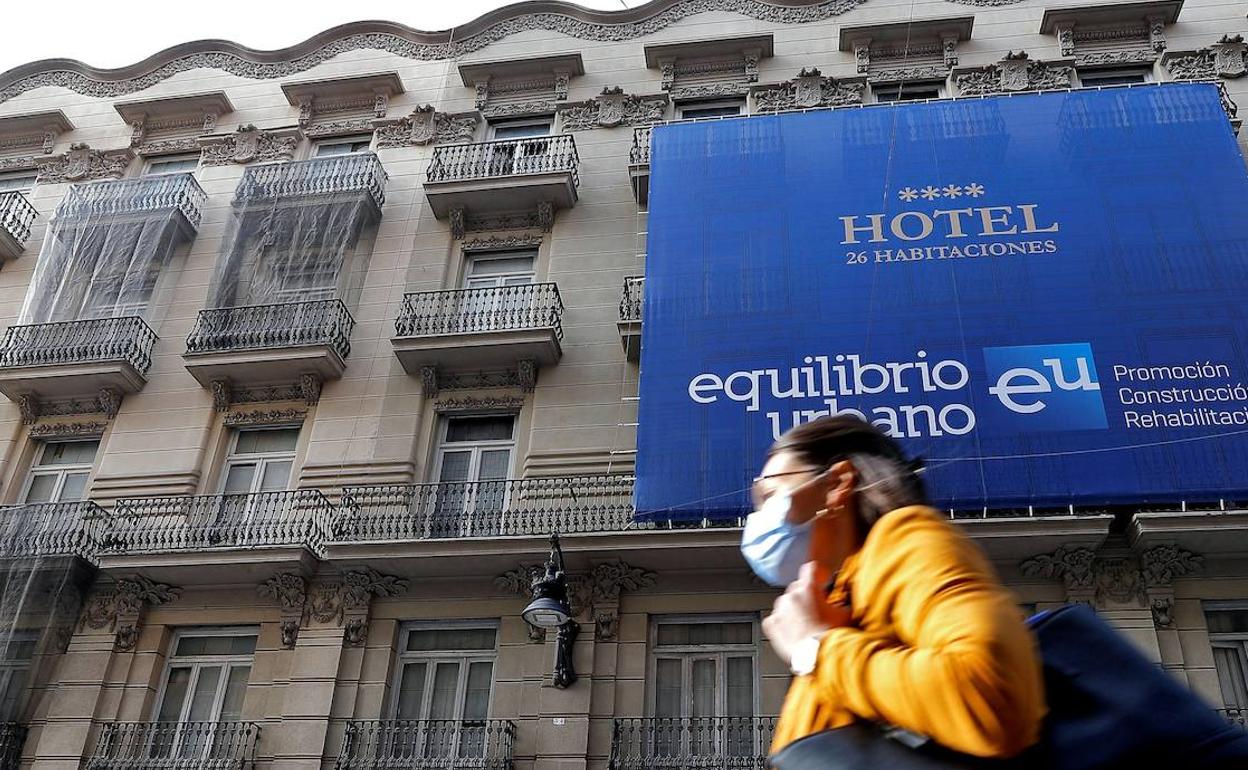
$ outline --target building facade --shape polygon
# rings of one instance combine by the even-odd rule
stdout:
[[[629,10],[597,13],[557,3],[505,7],[446,33],[373,22],[341,26],[284,51],[259,52],[220,42],[187,43],[116,71],[55,59],[0,74],[0,394],[0,555],[3,559],[0,762],[40,770],[144,770],[180,766],[290,770],[452,767],[589,770],[761,764],[789,675],[758,629],[776,593],[754,580],[738,554],[735,522],[633,524],[631,515],[646,243],[650,128],[655,123],[806,109],[889,109],[886,103],[1193,80],[1218,83],[1231,124],[1248,96],[1244,9],[1208,0],[1154,0],[1059,6],[1024,0],[901,3],[897,0],[657,0]],[[1155,509],[951,511],[1029,609],[1091,602],[1159,662],[1235,720],[1248,708],[1248,512],[1230,499],[1216,506],[1165,505]],[[555,687],[556,636],[520,618],[552,530],[560,533],[580,633],[571,646],[577,681]]]

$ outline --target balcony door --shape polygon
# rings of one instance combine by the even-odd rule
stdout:
[[[745,616],[662,619],[655,623],[652,630],[653,700],[654,727],[650,748],[659,765],[680,764],[683,758],[695,757],[731,765],[765,755],[768,741],[755,728],[757,712],[756,685],[756,625],[753,619]]]
[[[404,629],[401,640],[398,675],[392,709],[393,717],[401,722],[392,733],[386,756],[391,759],[430,758],[445,760],[456,758],[484,759],[487,748],[487,722],[490,706],[494,663],[497,653],[497,629],[494,625],[445,622],[436,625],[414,625]]]
[[[157,724],[149,730],[150,740],[146,742],[147,756],[185,760],[226,759],[234,747],[225,724],[241,720],[243,702],[250,674],[257,636],[254,628],[180,632],[175,638],[173,654],[169,660],[154,720]]]
[[[511,469],[515,446],[515,415],[484,415],[480,416],[447,416],[441,424],[441,439],[436,459],[437,481],[433,510],[429,522],[430,537],[459,537],[498,534],[501,526],[501,517],[506,501],[506,481]]]
[[[535,280],[536,249],[514,251],[474,253],[469,259],[465,270],[460,315],[464,320],[465,331],[520,328],[530,325],[529,320],[535,299],[532,291],[517,287],[531,286]]]
[[[81,501],[86,497],[87,484],[100,443],[99,439],[42,442],[37,449],[35,460],[28,474],[21,497],[23,503],[48,503]]]
[[[546,159],[553,146],[549,138],[554,120],[548,116],[495,122],[491,124],[491,136],[494,141],[513,140],[503,144],[489,144],[487,164],[490,176],[536,173],[548,170],[549,164]]]
[[[224,465],[220,503],[212,513],[214,520],[209,535],[209,543],[227,542],[245,545],[250,538],[250,530],[257,521],[275,521],[289,514],[289,501],[277,493],[289,489],[300,428],[284,426],[234,430],[230,438],[230,449]]]

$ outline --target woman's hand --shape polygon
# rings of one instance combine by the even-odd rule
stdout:
[[[831,577],[827,569],[812,561],[803,565],[798,577],[774,603],[772,613],[762,621],[762,630],[771,643],[773,648],[786,665],[790,665],[793,648],[804,639],[821,634],[833,628],[852,625],[850,609],[843,605],[829,604],[826,599],[827,585]]]

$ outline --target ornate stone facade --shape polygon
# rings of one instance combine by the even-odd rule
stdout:
[[[1025,51],[1007,53],[1006,57],[998,63],[979,70],[955,74],[954,79],[959,95],[971,96],[1023,91],[1069,88],[1072,84],[1073,68],[1066,65],[1056,65],[1031,59]]]
[[[281,573],[263,582],[257,589],[257,593],[262,597],[271,599],[279,605],[280,611],[279,625],[282,645],[284,649],[293,649],[296,644],[298,632],[304,620],[307,597],[307,582],[303,576],[293,573]]]
[[[39,184],[72,183],[111,178],[118,179],[123,177],[135,155],[131,149],[101,150],[93,149],[84,143],[73,143],[67,153],[49,158],[37,158],[36,163],[39,173],[38,180]]]
[[[479,112],[470,112],[450,114],[439,112],[431,105],[425,105],[414,109],[410,115],[394,119],[374,120],[373,125],[376,129],[376,144],[377,148],[408,146],[417,146],[438,143],[460,143],[473,141],[482,118]]]
[[[617,559],[594,564],[588,573],[569,573],[568,578],[568,598],[575,617],[587,613],[595,625],[595,638],[604,641],[616,639],[618,632],[618,611],[620,595],[625,591],[632,592],[654,587],[657,581],[657,574],[634,566]],[[533,583],[545,574],[541,565],[525,565],[503,573],[495,578],[495,586],[502,592],[531,598]],[[541,641],[544,637],[544,630],[536,629],[541,633],[529,635],[532,641]]]
[[[403,593],[408,588],[409,580],[382,574],[371,568],[345,571],[340,581],[317,584],[307,597],[307,612],[310,617],[320,623],[337,623],[344,628],[344,642],[347,646],[356,647],[363,646],[367,638],[367,623],[372,597],[392,597]]]
[[[143,613],[147,606],[158,606],[174,600],[181,594],[181,589],[137,575],[132,578],[119,580],[108,590],[96,594],[89,599],[83,611],[82,627],[99,630],[109,627],[115,634],[115,646],[118,651],[132,651],[137,641]]]
[[[263,130],[251,124],[239,126],[235,132],[199,138],[199,142],[203,149],[202,165],[211,166],[292,160],[303,136],[297,129]]]
[[[866,85],[860,81],[849,81],[826,77],[817,68],[801,69],[795,79],[783,83],[756,87],[752,92],[756,111],[762,113],[808,108],[838,106],[862,103]]]
[[[606,87],[596,99],[563,105],[559,111],[562,130],[566,132],[649,124],[662,120],[666,114],[667,96],[638,96],[625,94],[621,87]]]

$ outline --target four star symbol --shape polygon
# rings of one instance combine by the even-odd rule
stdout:
[[[914,200],[918,197],[918,193],[912,188],[906,187],[899,192],[899,196],[901,200],[909,202]]]
[[[973,182],[962,186],[954,184],[949,184],[942,187],[937,187],[929,184],[920,190],[907,186],[898,192],[899,197],[902,201],[911,202],[921,197],[929,201],[942,197],[949,198],[956,198],[965,195],[976,198],[985,195],[985,188],[981,183]]]
[[[965,192],[968,196],[974,197],[978,197],[984,194],[984,186],[978,183],[971,183],[966,185]]]
[[[940,197],[941,191],[933,186],[929,185],[924,187],[921,194],[926,200],[933,200],[938,197]]]
[[[953,198],[960,197],[962,194],[962,189],[960,186],[951,184],[944,187],[942,191],[946,197]]]

